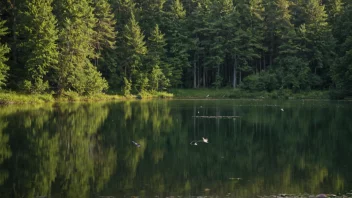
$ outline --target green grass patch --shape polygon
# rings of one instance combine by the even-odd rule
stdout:
[[[152,91],[154,92],[146,92],[144,91],[134,97],[138,98],[136,99],[151,98],[173,98],[173,94],[172,93],[162,92]]]
[[[37,104],[46,103],[53,102],[51,103],[58,102],[80,102],[103,101],[113,101],[117,100],[140,99],[163,98],[172,98],[174,95],[166,92],[143,92],[137,95],[123,96],[115,94],[96,94],[92,95],[82,96],[72,91],[65,91],[59,96],[55,97],[50,94],[25,94],[14,92],[0,92],[0,104]]]
[[[13,92],[0,92],[0,104],[30,104],[34,103],[38,104],[42,103],[59,102],[73,102],[106,101],[122,100],[135,99],[142,99],[165,98],[173,98],[196,99],[330,99],[329,91],[310,91],[292,92],[292,90],[276,90],[271,92],[263,91],[256,91],[256,92],[239,89],[207,89],[203,88],[201,89],[171,89],[170,93],[166,92],[142,92],[136,95],[124,96],[113,94],[98,94],[86,96],[81,96],[74,92],[68,91],[55,98],[50,94],[24,94]]]
[[[249,91],[241,89],[233,89],[229,88],[225,89],[211,89],[201,88],[199,89],[171,89],[170,92],[173,93],[175,98],[181,98],[190,99],[194,98],[201,99],[233,99],[329,99],[329,91],[310,91],[292,92],[292,90],[276,90],[271,92],[263,91]]]
[[[81,96],[77,93],[72,91],[66,91],[56,98],[56,101],[59,102],[70,102],[89,101],[106,101],[119,100],[123,98],[122,96],[116,95],[110,95],[101,93],[99,94],[89,95],[85,96]]]
[[[0,92],[0,104],[15,104],[34,103],[42,103],[55,102],[55,101],[54,97],[50,94],[24,94],[12,92]]]

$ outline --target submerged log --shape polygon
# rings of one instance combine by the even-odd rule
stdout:
[[[240,116],[192,116],[192,117],[196,118],[200,118],[215,119],[223,119],[221,118],[227,119],[240,118]]]

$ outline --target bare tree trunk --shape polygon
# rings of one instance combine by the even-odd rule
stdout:
[[[236,76],[237,76],[236,72],[237,66],[237,57],[235,54],[235,59],[233,69],[233,88],[236,88],[237,84],[236,85],[237,80]]]
[[[239,76],[239,83],[243,82],[242,81],[242,73],[240,69]]]
[[[200,86],[201,81],[200,76],[200,68],[201,70],[200,65],[198,65],[197,76],[198,81],[197,84],[197,88],[201,87]]]
[[[197,82],[196,67],[196,58],[195,58],[193,66],[193,79],[194,77],[193,82],[193,88],[197,88]]]
[[[264,58],[264,62],[263,69],[265,72],[266,67],[265,69],[266,65],[266,56],[264,52],[264,57],[263,55]]]
[[[9,0],[10,4],[11,7],[13,20],[12,26],[13,42],[11,51],[12,51],[13,64],[17,64],[17,55],[16,50],[17,52],[16,48],[17,42],[16,24],[17,23],[16,19],[17,21],[16,5],[16,1],[14,0],[12,4]]]
[[[206,87],[205,80],[205,68],[203,68],[203,80],[202,78],[203,84],[204,89]]]
[[[259,65],[259,74],[262,70],[262,56],[260,56]]]
[[[270,45],[271,43],[270,55],[269,59],[270,67],[272,65],[273,61],[274,46],[274,40],[273,29],[271,32],[271,41]]]

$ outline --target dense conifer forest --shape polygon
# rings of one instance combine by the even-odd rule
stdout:
[[[88,95],[109,90],[121,90],[125,95],[147,91],[159,91],[171,88],[231,87],[257,91],[287,89],[294,91],[309,90],[330,90],[341,96],[351,95],[352,85],[352,5],[349,0],[78,0],[5,0],[0,2],[0,88],[7,90],[12,90],[29,93],[54,93],[61,94],[68,91],[76,92],[81,95]]]

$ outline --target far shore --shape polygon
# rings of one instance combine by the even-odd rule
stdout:
[[[222,99],[270,99],[293,100],[307,99],[324,100],[330,100],[331,98],[329,91],[318,91],[314,90],[310,91],[293,92],[292,90],[277,90],[269,92],[265,91],[249,91],[238,89],[233,89],[229,88],[219,89],[199,88],[201,89],[171,89],[166,92],[145,92],[138,94],[128,96],[124,96],[118,93],[104,93],[85,96],[81,96],[74,92],[68,92],[60,96],[56,96],[52,94],[27,94],[15,92],[0,92],[0,104],[35,104],[46,103],[69,102],[85,102],[108,101],[121,101],[126,100],[149,99]]]

